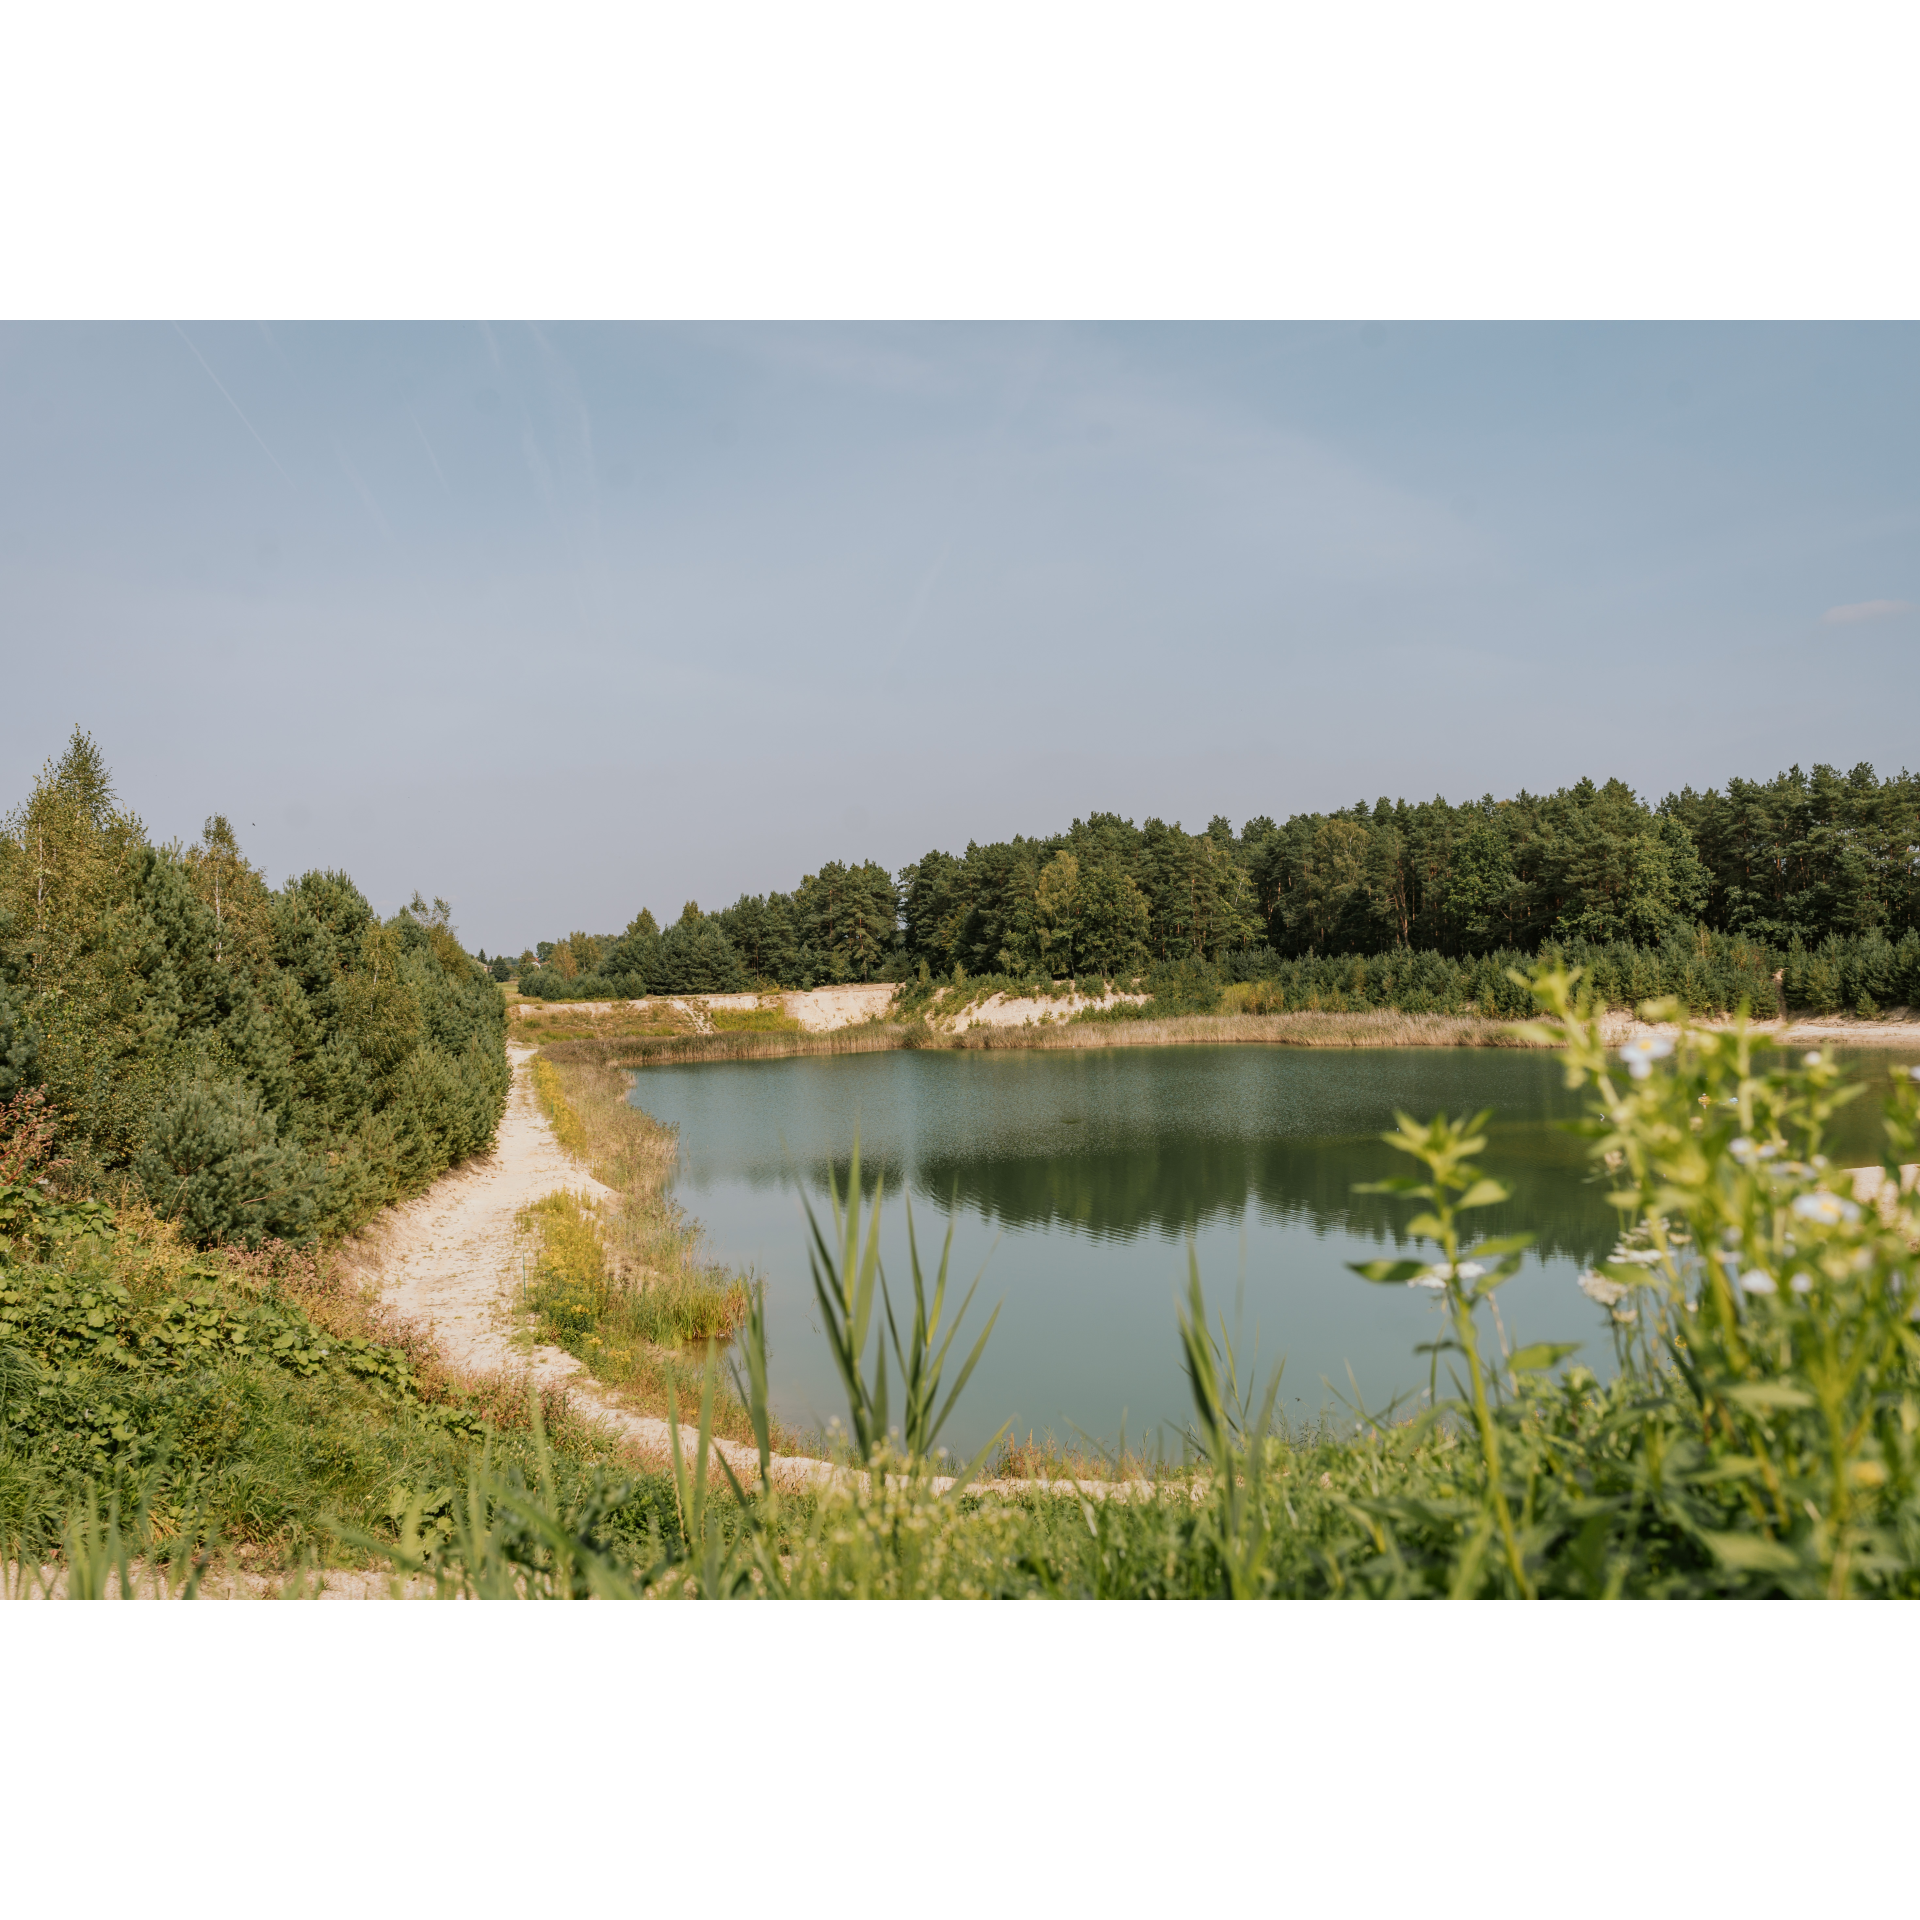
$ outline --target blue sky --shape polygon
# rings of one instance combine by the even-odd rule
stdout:
[[[1458,797],[1619,774],[1648,795],[1800,763],[1911,762],[1920,623],[1920,331],[1910,326],[864,326],[192,325],[0,326],[0,605],[9,687],[0,726],[10,805],[77,720],[99,738],[125,797],[163,838],[224,810],[275,883],[311,865],[346,867],[385,911],[417,888],[451,898],[463,937],[490,950],[780,886],[834,856],[900,865],[930,848],[1058,827],[1094,808],[1204,823],[1396,795]]]

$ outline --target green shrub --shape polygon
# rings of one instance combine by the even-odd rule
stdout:
[[[114,1190],[129,1175],[204,1236],[345,1232],[491,1141],[508,1091],[503,998],[487,972],[457,945],[444,902],[414,901],[383,924],[345,874],[312,871],[276,891],[243,860],[228,823],[215,816],[196,848],[154,847],[135,817],[118,811],[97,752],[78,733],[63,760],[47,768],[26,803],[0,827],[0,1096],[32,1083],[58,1118],[67,1181],[93,1192]]]
[[[225,1241],[256,1248],[269,1237],[298,1242],[309,1235],[326,1179],[326,1168],[302,1148],[279,1141],[276,1121],[256,1088],[242,1081],[212,1081],[196,1076],[182,1085],[171,1101],[151,1116],[145,1141],[133,1159],[133,1171],[158,1213],[179,1221],[198,1242]]]

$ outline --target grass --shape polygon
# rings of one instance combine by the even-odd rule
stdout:
[[[786,1011],[784,1001],[777,995],[763,996],[760,1005],[751,1009],[706,1007],[705,1012],[715,1030],[724,1033],[798,1033],[803,1030],[798,1019]]]
[[[720,1032],[675,1038],[627,1037],[588,1035],[562,1040],[546,1048],[544,1057],[560,1069],[601,1068],[615,1071],[657,1064],[859,1054],[896,1050],[908,1044],[909,1027],[890,1023],[865,1022],[825,1032]]]
[[[690,1014],[661,1000],[638,1007],[623,1001],[602,1008],[593,1003],[519,1001],[509,1008],[507,1032],[509,1040],[535,1045],[584,1036],[611,1036],[641,1038],[661,1038],[695,1033],[698,1029]]]
[[[1031,1429],[1024,1438],[1012,1434],[1002,1442],[982,1478],[991,1481],[1077,1482],[1089,1486],[1118,1483],[1155,1485],[1192,1478],[1191,1460],[1169,1457],[1164,1450],[1151,1454],[1126,1446],[1123,1433],[1119,1446],[1110,1452],[1083,1441],[1073,1445],[1060,1442],[1050,1429],[1037,1437]]]
[[[0,1249],[0,1550],[13,1579],[71,1548],[76,1517],[94,1512],[96,1544],[113,1513],[125,1542],[142,1555],[184,1554],[229,1577],[293,1565],[358,1566],[399,1540],[406,1513],[430,1536],[477,1453],[489,1451],[499,1471],[523,1474],[533,1466],[533,1408],[503,1381],[467,1379],[442,1367],[422,1330],[397,1322],[349,1284],[328,1256],[272,1246],[259,1255],[192,1251],[168,1223],[125,1209],[113,1231]],[[540,1407],[558,1498],[573,1502],[629,1463],[562,1393],[549,1392]],[[661,1508],[664,1481],[635,1482],[634,1511],[607,1523],[631,1542],[646,1537],[645,1507]]]
[[[971,1029],[955,1043],[963,1048],[1023,1047],[1064,1050],[1173,1045],[1262,1045],[1317,1048],[1456,1047],[1523,1047],[1542,1044],[1526,1037],[1517,1023],[1463,1015],[1406,1014],[1385,1011],[1357,1013],[1203,1014],[1150,1018],[1107,1019],[1089,1011],[1060,1026],[1011,1029]]]
[[[866,1024],[825,1033],[719,1034],[660,1040],[598,1036],[568,1039],[549,1048],[546,1057],[557,1065],[641,1068],[654,1064],[856,1054],[905,1049],[990,1050],[1080,1050],[1169,1045],[1261,1045],[1321,1048],[1455,1047],[1527,1047],[1539,1045],[1518,1023],[1461,1015],[1299,1012],[1274,1015],[1228,1014],[1104,1020],[1082,1016],[1056,1024],[1013,1027],[975,1027],[955,1036],[921,1019]]]
[[[560,1191],[524,1210],[521,1224],[537,1241],[528,1299],[543,1337],[571,1352],[634,1408],[663,1417],[673,1395],[683,1407],[697,1403],[706,1345],[728,1342],[748,1315],[750,1282],[704,1257],[701,1230],[668,1194],[677,1142],[674,1133],[631,1104],[627,1073],[594,1061],[541,1055],[530,1064],[535,1095],[564,1148],[612,1192],[605,1199]],[[753,1435],[737,1396],[719,1396],[715,1427],[722,1437],[745,1441]]]

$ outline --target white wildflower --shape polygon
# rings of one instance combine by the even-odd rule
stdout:
[[[1620,1050],[1620,1057],[1634,1080],[1643,1081],[1650,1076],[1653,1061],[1672,1055],[1674,1045],[1671,1039],[1657,1035],[1627,1042]]]
[[[1451,1269],[1445,1263],[1435,1263],[1409,1279],[1406,1285],[1438,1292],[1445,1291],[1450,1274],[1461,1280],[1477,1280],[1489,1270],[1479,1263],[1469,1261],[1460,1263]]]
[[[1851,1224],[1859,1219],[1860,1211],[1857,1205],[1830,1193],[1818,1192],[1800,1195],[1791,1205],[1795,1217],[1817,1224],[1832,1226],[1844,1223]]]
[[[1813,1284],[1812,1276],[1804,1272],[1797,1272],[1791,1278],[1789,1284],[1791,1291],[1798,1295],[1805,1295],[1811,1292]]]
[[[1590,1268],[1579,1275],[1577,1283],[1581,1291],[1598,1304],[1611,1309],[1626,1297],[1629,1290],[1625,1284],[1611,1279]]]
[[[1822,1058],[1821,1051],[1813,1050],[1806,1053],[1803,1057],[1803,1066],[1812,1067],[1821,1064]]]
[[[1771,1294],[1777,1292],[1777,1285],[1772,1275],[1762,1269],[1753,1269],[1741,1276],[1739,1282],[1740,1287],[1749,1294]]]

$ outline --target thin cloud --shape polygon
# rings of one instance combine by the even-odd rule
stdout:
[[[291,477],[275,456],[251,421],[176,320],[170,324],[225,399],[269,460],[291,487]]]
[[[443,487],[451,493],[444,473],[414,409],[409,405],[405,410],[414,427],[428,459]]]
[[[339,437],[330,435],[337,459],[343,471],[358,492],[364,504],[383,536],[391,543],[394,538],[392,530],[368,486],[349,459]]]
[[[1822,617],[1822,625],[1848,625],[1892,617],[1913,610],[1913,603],[1895,600],[1873,600],[1865,602],[1837,605],[1827,610]]]

